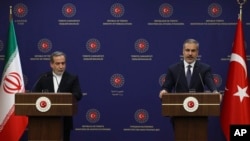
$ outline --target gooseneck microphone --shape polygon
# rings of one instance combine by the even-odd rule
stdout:
[[[205,86],[202,78],[200,72],[199,73],[199,77],[202,84],[203,90],[204,91],[205,90]]]
[[[176,89],[177,91],[177,86],[180,78],[181,72],[183,69],[183,67],[181,67],[178,73],[177,79],[175,85],[174,90],[176,94],[177,92]]]
[[[34,89],[38,83],[42,78],[46,78],[48,75],[49,74],[45,73],[41,75],[36,81],[31,88],[31,90],[29,91],[34,92]]]

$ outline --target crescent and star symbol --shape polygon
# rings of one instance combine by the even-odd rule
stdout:
[[[193,108],[194,106],[194,102],[192,101],[190,101],[187,103],[189,108]]]
[[[231,57],[230,62],[234,61],[240,64],[242,64],[240,65],[244,68],[245,72],[245,76],[247,79],[247,71],[246,64],[243,58],[239,55],[235,53],[232,53]],[[247,94],[247,90],[248,86],[247,86],[243,88],[241,88],[238,84],[237,87],[238,91],[232,95],[237,96],[239,96],[241,103],[245,97],[249,97],[248,92]],[[226,90],[228,90],[227,87]]]

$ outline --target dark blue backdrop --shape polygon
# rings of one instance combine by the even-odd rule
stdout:
[[[68,71],[79,75],[84,96],[80,102],[78,112],[74,119],[74,130],[71,135],[73,141],[81,140],[88,141],[125,141],[129,140],[162,141],[173,141],[173,133],[169,118],[161,116],[161,102],[158,97],[163,77],[169,65],[179,60],[182,53],[182,42],[188,38],[196,38],[200,43],[200,59],[212,66],[213,72],[218,79],[218,88],[223,92],[228,66],[228,61],[232,46],[239,8],[236,0],[204,0],[200,1],[194,0],[187,1],[179,0],[111,0],[107,1],[99,0],[86,0],[82,1],[70,0],[53,1],[49,0],[37,1],[13,0],[0,2],[0,63],[3,67],[9,22],[9,5],[13,6],[14,19],[23,72],[25,77],[26,89],[30,90],[40,73],[49,70],[48,56],[54,51],[59,50],[63,51],[68,55],[67,66]],[[219,117],[209,117],[209,141],[224,141],[219,122]],[[250,26],[250,1],[243,6],[243,20],[246,44],[248,44]],[[28,137],[24,136],[23,141]]]

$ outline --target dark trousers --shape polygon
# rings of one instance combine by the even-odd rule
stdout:
[[[73,128],[73,122],[72,117],[66,116],[67,117],[63,117],[64,124],[63,131],[64,129],[63,134],[64,134],[63,137],[63,141],[70,141],[70,135],[71,131]]]
[[[63,141],[70,141],[70,134],[71,130],[69,129],[64,129]]]

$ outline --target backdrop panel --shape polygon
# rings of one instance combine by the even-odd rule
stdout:
[[[26,90],[31,90],[40,73],[49,70],[49,55],[56,50],[64,51],[67,55],[67,70],[79,76],[83,93],[83,98],[79,104],[79,110],[74,119],[74,130],[71,135],[73,141],[81,140],[86,141],[125,141],[129,140],[162,141],[174,141],[172,126],[169,118],[161,116],[161,102],[158,96],[164,76],[169,65],[181,59],[183,41],[188,38],[196,38],[200,43],[200,60],[211,65],[215,76],[219,79],[218,86],[219,91],[224,90],[230,54],[234,38],[239,6],[236,0],[214,0],[191,1],[175,0],[111,0],[107,1],[97,0],[86,0],[82,1],[68,0],[53,1],[49,0],[37,1],[13,0],[11,1],[0,1],[0,66],[4,65],[4,56],[7,42],[9,6],[13,7],[13,16],[23,71],[25,78]],[[219,122],[219,117],[209,117],[209,141],[224,141]],[[243,20],[246,44],[249,44],[250,28],[250,1],[243,6]],[[23,141],[28,140],[24,134]],[[0,74],[4,70],[1,66]],[[246,54],[250,53],[248,49]]]

